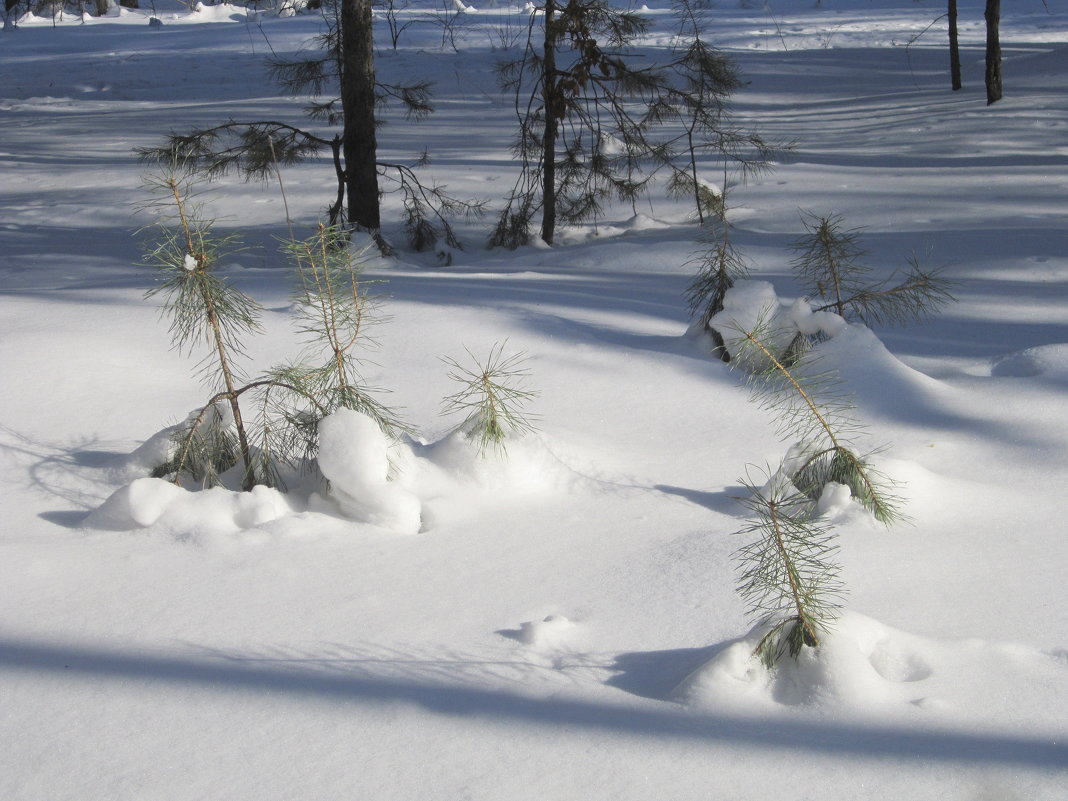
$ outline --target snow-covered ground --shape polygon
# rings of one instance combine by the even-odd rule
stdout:
[[[339,420],[330,436],[334,468],[376,499],[374,509],[270,490],[192,494],[141,478],[136,448],[205,400],[190,361],[172,350],[139,249],[145,194],[133,148],[227,118],[300,120],[301,99],[281,96],[262,70],[265,55],[293,53],[319,29],[315,15],[249,17],[241,6],[186,7],[161,1],[156,7],[102,18],[25,19],[0,36],[0,795],[10,801],[117,799],[858,799],[1049,800],[1068,798],[1068,537],[1068,138],[1068,15],[1059,0],[1004,3],[1005,99],[987,108],[982,86],[982,2],[961,0],[965,90],[950,92],[943,21],[905,48],[945,7],[934,0],[782,0],[710,3],[711,39],[732,53],[748,82],[734,103],[741,120],[796,147],[774,170],[731,194],[736,241],[785,302],[800,293],[788,269],[803,210],[844,215],[884,277],[916,253],[946,268],[958,300],[932,321],[902,329],[850,330],[822,346],[851,393],[885,472],[902,483],[911,524],[886,529],[845,501],[832,506],[848,598],[826,646],[770,675],[749,658],[754,643],[737,586],[740,477],[785,455],[771,415],[751,402],[743,380],[688,337],[684,295],[700,230],[661,196],[564,235],[556,247],[487,252],[488,220],[460,224],[466,247],[447,268],[408,250],[372,271],[388,294],[366,375],[420,432],[394,459],[401,475],[381,483],[382,454],[365,443],[344,449],[361,422]],[[432,154],[425,172],[457,194],[500,204],[514,180],[512,108],[496,86],[491,68],[526,16],[502,4],[461,14],[448,48],[427,4],[401,12],[414,21],[394,51],[380,25],[379,75],[433,80],[437,113],[418,126],[391,117],[378,142],[390,161]],[[275,241],[288,232],[279,188],[222,181],[208,195],[211,211],[250,246],[229,258],[225,274],[265,306],[265,333],[248,344],[252,373],[297,353],[289,274]],[[503,342],[528,354],[539,432],[480,462],[438,411],[452,388],[444,358],[465,359]],[[328,162],[282,172],[296,226],[310,228],[333,191]],[[668,2],[648,3],[654,49],[671,34]],[[386,198],[387,235],[402,240],[395,199]]]

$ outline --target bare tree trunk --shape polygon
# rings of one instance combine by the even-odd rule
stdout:
[[[555,57],[557,44],[555,20],[556,7],[555,0],[546,0],[544,13],[543,98],[545,121],[543,136],[542,171],[542,196],[543,201],[541,237],[544,242],[551,245],[554,237],[556,217],[555,146],[559,122],[558,115],[559,111],[557,78]]]
[[[952,88],[955,91],[962,89],[961,65],[959,49],[957,0],[948,0],[948,17],[950,60]]]
[[[1000,0],[986,0],[985,15],[987,36],[986,41],[986,57],[985,80],[988,106],[1002,98],[1002,65],[1000,40],[999,36],[1000,16]]]
[[[375,75],[372,26],[371,0],[341,0],[341,43],[340,92],[344,118],[343,143],[348,222],[378,237],[381,224],[380,220],[374,108]]]

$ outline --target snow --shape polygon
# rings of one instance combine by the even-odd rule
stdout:
[[[514,252],[484,249],[490,221],[460,220],[451,265],[409,250],[367,264],[387,317],[360,356],[364,375],[418,432],[391,442],[360,414],[342,411],[322,422],[319,463],[330,489],[306,476],[289,490],[179,487],[147,475],[169,452],[172,426],[209,397],[190,358],[174,352],[139,251],[146,196],[134,147],[158,144],[163,134],[240,118],[301,120],[301,99],[282,95],[262,70],[266,56],[294,54],[320,30],[315,13],[160,1],[139,11],[115,7],[104,18],[22,16],[0,36],[0,376],[0,798],[6,799],[649,799],[913,799],[1061,801],[1068,785],[1068,617],[1064,610],[1068,460],[1068,230],[1065,226],[1068,16],[1058,3],[1004,3],[1005,99],[987,108],[982,89],[982,2],[960,2],[965,90],[949,91],[942,22],[905,48],[945,7],[936,0],[781,0],[714,3],[710,38],[736,58],[747,82],[733,104],[745,125],[796,144],[770,173],[727,187],[734,242],[753,264],[752,278],[731,292],[725,319],[749,326],[763,317],[821,337],[820,366],[837,372],[880,471],[900,483],[909,523],[888,529],[872,520],[839,484],[826,487],[818,507],[837,531],[846,607],[823,646],[770,673],[749,656],[761,632],[736,594],[740,477],[788,455],[772,415],[752,402],[744,379],[687,332],[684,294],[701,234],[685,208],[654,190],[649,202],[611,206],[605,219]],[[393,51],[383,26],[376,65],[381,78],[433,78],[437,113],[415,126],[391,111],[378,143],[385,160],[409,161],[428,148],[432,163],[421,171],[459,195],[499,204],[514,180],[514,109],[492,78],[502,24],[523,30],[530,12],[506,4],[455,18],[457,51],[442,45],[439,4],[416,2],[397,11],[410,25]],[[201,196],[220,232],[241,234],[246,247],[226,256],[224,274],[264,306],[264,333],[246,343],[249,374],[299,355],[305,345],[293,323],[291,278],[276,243],[287,237],[286,204],[298,232],[310,230],[332,196],[333,168],[326,159],[281,171],[285,188],[223,180]],[[842,216],[860,235],[876,280],[890,277],[915,252],[944,267],[958,301],[924,324],[873,330],[812,310],[790,273],[791,245],[804,231],[798,210]],[[528,355],[538,430],[486,455],[439,410],[451,384],[442,361],[504,342]],[[669,3],[650,3],[649,53],[672,40]],[[386,236],[403,243],[399,198],[385,196]]]
[[[390,441],[369,416],[346,409],[340,409],[323,419],[318,426],[319,449],[317,463],[324,476],[330,483],[330,496],[345,516],[404,534],[417,534],[421,526],[421,505],[417,497],[397,483],[388,481]]]

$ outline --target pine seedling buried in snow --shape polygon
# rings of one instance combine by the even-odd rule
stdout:
[[[360,275],[368,250],[352,251],[342,228],[320,224],[315,233],[305,240],[287,242],[285,248],[293,263],[296,282],[295,303],[298,330],[309,343],[300,363],[277,366],[268,371],[259,392],[259,417],[257,432],[261,437],[258,453],[263,454],[264,470],[276,470],[275,464],[306,465],[316,456],[318,422],[337,409],[346,408],[366,414],[391,438],[408,429],[394,411],[374,397],[374,391],[363,383],[355,350],[373,343],[367,331],[376,320],[375,301],[367,292]]]
[[[443,401],[443,414],[462,412],[467,416],[457,428],[477,443],[479,454],[483,456],[490,447],[502,454],[506,449],[505,441],[507,437],[533,431],[533,418],[522,409],[538,392],[522,389],[522,385],[530,375],[529,370],[523,366],[527,356],[523,353],[504,356],[504,343],[496,343],[483,363],[468,351],[475,364],[474,369],[466,367],[451,359],[443,360],[450,367],[449,378],[459,383],[462,387]]]
[[[944,305],[954,299],[951,293],[951,283],[941,275],[939,269],[925,269],[915,255],[909,259],[909,268],[903,277],[895,275],[882,282],[872,282],[871,269],[861,262],[865,254],[859,243],[859,229],[844,229],[841,216],[820,216],[802,213],[802,221],[807,233],[794,243],[796,256],[793,262],[794,272],[813,300],[814,311],[833,311],[845,319],[862,321],[867,325],[900,325],[924,319],[934,314]]]
[[[170,318],[170,331],[175,347],[183,353],[203,344],[209,349],[199,365],[203,381],[216,393],[209,403],[176,430],[173,459],[153,472],[158,476],[173,472],[176,484],[185,470],[208,487],[218,483],[218,475],[239,459],[243,466],[242,487],[247,490],[259,481],[238,400],[242,377],[233,360],[243,355],[243,337],[259,332],[259,305],[216,273],[221,252],[233,245],[233,239],[212,234],[212,221],[203,217],[199,206],[192,201],[190,183],[169,173],[159,177],[145,179],[148,186],[158,197],[147,206],[161,215],[155,240],[145,249],[144,261],[158,269],[159,282],[145,296],[163,295],[162,314]],[[226,400],[229,415],[219,414],[215,404]]]
[[[777,416],[779,435],[796,440],[794,455],[784,465],[794,486],[814,503],[829,482],[847,485],[855,499],[879,521],[887,525],[902,519],[899,499],[893,495],[894,484],[872,468],[866,459],[858,454],[850,440],[863,430],[851,413],[851,400],[839,391],[836,373],[816,371],[816,361],[810,353],[797,356],[792,363],[770,343],[787,338],[770,331],[768,325],[759,323],[752,331],[741,330],[729,344],[735,362],[748,370],[748,383],[754,400]],[[786,351],[793,350],[795,338]]]
[[[836,374],[816,371],[811,353],[796,356],[792,364],[770,343],[787,341],[786,351],[794,350],[797,339],[788,333],[771,331],[768,325],[759,321],[752,330],[741,330],[728,344],[734,357],[733,364],[749,370],[748,382],[755,401],[777,414],[779,434],[798,440],[777,471],[759,489],[752,481],[744,481],[750,495],[742,501],[752,514],[754,520],[738,533],[759,537],[736,553],[742,569],[739,592],[748,603],[750,614],[758,616],[770,627],[753,651],[770,670],[785,655],[797,657],[803,646],[818,647],[822,633],[835,618],[842,586],[834,556],[837,549],[829,522],[818,519],[818,501],[829,483],[846,485],[854,498],[878,520],[887,525],[901,518],[898,499],[892,495],[893,485],[857,454],[849,439],[861,429],[851,414],[849,399],[838,391]]]
[[[756,540],[735,553],[742,570],[738,590],[747,604],[749,614],[770,627],[753,651],[770,670],[786,655],[796,658],[803,646],[818,647],[824,633],[836,617],[843,591],[838,564],[834,560],[838,549],[829,524],[813,517],[811,500],[796,490],[780,470],[770,476],[766,484],[759,488],[751,481],[742,479],[750,494],[743,501],[755,520],[737,533],[757,536]]]

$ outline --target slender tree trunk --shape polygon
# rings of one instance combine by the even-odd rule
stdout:
[[[542,169],[543,195],[541,238],[547,244],[553,244],[556,218],[555,147],[559,122],[558,115],[559,111],[558,92],[555,57],[557,44],[555,17],[557,7],[554,0],[546,0],[544,16],[543,91],[543,101],[545,120],[543,135]]]
[[[948,0],[948,15],[950,63],[952,87],[954,91],[962,89],[961,67],[958,34],[958,21],[957,0]]]
[[[1000,18],[1000,0],[986,0],[985,15],[987,36],[986,41],[986,57],[985,80],[988,106],[1002,98],[1002,79],[1001,50],[999,34]]]
[[[376,139],[374,109],[375,76],[372,25],[371,0],[341,0],[341,45],[340,92],[344,118],[343,144],[348,222],[377,236],[380,228],[379,193],[376,154]]]

